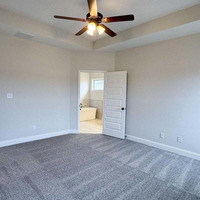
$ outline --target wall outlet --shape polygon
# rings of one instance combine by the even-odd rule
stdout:
[[[13,93],[7,93],[7,99],[13,99]]]
[[[36,130],[37,128],[37,126],[35,125],[33,125],[33,130]]]
[[[180,143],[182,143],[182,139],[183,140],[181,136],[178,136],[177,138],[177,142]]]
[[[160,138],[164,139],[165,137],[165,133],[161,132],[160,134]]]

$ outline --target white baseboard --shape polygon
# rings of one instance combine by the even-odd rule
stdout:
[[[72,134],[78,134],[80,132],[76,129],[70,129],[69,133]]]
[[[171,146],[159,143],[149,140],[148,140],[141,138],[129,135],[128,136],[127,134],[126,139],[129,140],[145,144],[149,146],[151,146],[164,150],[168,151],[184,156],[188,157],[193,159],[200,160],[200,154],[193,152]]]
[[[21,138],[10,140],[4,141],[0,141],[0,147],[10,146],[12,145],[28,142],[44,139],[45,139],[58,136],[69,134],[74,134],[78,133],[78,131],[74,129],[70,130],[66,130],[55,132],[49,133],[38,135],[27,137]]]

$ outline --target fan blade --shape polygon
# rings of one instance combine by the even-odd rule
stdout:
[[[119,16],[107,17],[103,19],[103,22],[106,23],[116,22],[127,21],[133,21],[134,19],[134,15],[122,15],[124,16]]]
[[[96,0],[88,0],[88,4],[90,13],[91,16],[96,17],[98,16],[97,11],[97,4]]]
[[[74,35],[79,36],[81,35],[88,30],[88,25],[86,26],[77,33]]]
[[[105,34],[106,32],[109,36],[113,37],[117,35],[117,34],[110,29],[106,26],[102,24],[100,26],[105,29]]]
[[[76,18],[63,16],[59,16],[55,15],[54,18],[63,19],[70,20],[79,21],[86,22],[86,20],[81,18]]]

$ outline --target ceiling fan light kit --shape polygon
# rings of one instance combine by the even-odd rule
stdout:
[[[88,30],[92,31],[93,33],[96,29],[96,24],[93,22],[92,22],[88,24]]]
[[[104,28],[101,26],[97,26],[98,33],[101,35],[102,34],[105,32],[105,28]]]
[[[94,31],[88,30],[87,31],[88,35],[93,36],[94,35]]]
[[[98,25],[93,22],[91,22],[88,24],[88,28],[87,33],[92,36],[93,36],[95,31],[97,30],[99,34],[100,35],[104,33],[105,32],[105,28],[101,27],[103,26]]]
[[[93,36],[95,31],[97,30],[99,34],[100,35],[104,33],[104,32],[110,36],[113,37],[118,35],[102,23],[123,22],[121,21],[133,21],[134,19],[134,15],[126,15],[120,16],[108,17],[104,18],[102,14],[98,12],[97,11],[97,4],[96,0],[87,0],[89,9],[90,12],[86,15],[86,19],[69,17],[63,16],[59,16],[55,15],[54,18],[69,20],[79,21],[84,22],[88,22],[88,25],[86,26],[77,33],[76,32],[76,36],[79,36],[86,32],[90,35]]]

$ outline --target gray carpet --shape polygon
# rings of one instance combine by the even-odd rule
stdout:
[[[168,152],[144,145],[134,142],[122,140],[101,135],[83,135],[69,135],[7,147],[0,149],[0,199],[3,200],[92,200],[114,200],[112,199],[121,200],[194,200],[200,199],[200,162]]]

